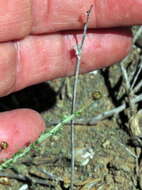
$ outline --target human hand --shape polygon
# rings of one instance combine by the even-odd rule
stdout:
[[[75,57],[73,53],[73,49],[76,44],[76,38],[80,40],[83,27],[86,17],[85,13],[93,3],[93,9],[90,16],[89,23],[89,28],[83,50],[81,69],[82,73],[106,66],[116,62],[123,58],[127,54],[131,47],[131,34],[128,28],[116,28],[114,27],[127,26],[138,24],[142,24],[142,1],[138,0],[108,0],[95,0],[97,1],[90,0],[86,1],[82,0],[74,0],[70,1],[64,0],[36,0],[32,1],[26,0],[0,1],[0,4],[0,74],[0,96],[4,96],[11,93],[31,85],[60,77],[72,75],[74,71],[75,63]],[[34,141],[45,128],[44,122],[36,112],[28,109],[22,109],[0,113],[0,147],[2,142],[7,142],[9,147],[3,150],[1,147],[0,160],[10,157],[22,147]],[[106,28],[104,29],[100,29],[94,30],[94,28]]]

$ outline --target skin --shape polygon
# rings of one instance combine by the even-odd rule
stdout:
[[[85,21],[86,17],[85,13],[89,8],[92,3],[93,8],[89,22],[89,28],[83,51],[81,69],[82,73],[88,72],[92,70],[110,65],[122,59],[128,53],[131,48],[131,33],[128,26],[136,24],[142,24],[142,0],[116,0],[101,0],[69,0],[71,1],[63,0],[12,0],[6,0],[4,1],[0,1],[0,50],[1,54],[0,59],[0,96],[4,96],[31,85],[61,77],[72,75],[74,71],[75,61],[74,48],[77,39],[78,42],[81,38],[81,30]],[[10,157],[21,148],[34,141],[44,129],[45,125],[37,112],[26,109],[20,109],[2,113],[0,115],[0,142],[5,140],[8,144],[8,148],[0,151],[0,160]]]

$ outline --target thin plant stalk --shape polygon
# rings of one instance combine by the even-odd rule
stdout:
[[[81,55],[82,53],[83,47],[85,40],[88,27],[88,23],[90,14],[93,6],[91,5],[89,10],[87,12],[87,17],[86,22],[84,26],[82,39],[80,44],[77,44],[75,50],[77,59],[76,64],[75,72],[74,74],[75,76],[73,88],[73,95],[71,109],[71,115],[75,112],[76,98],[77,92],[78,80],[80,68],[81,59]],[[71,190],[73,190],[74,186],[73,188],[74,180],[74,174],[75,158],[75,154],[74,150],[75,146],[75,134],[74,119],[72,119],[71,122]]]

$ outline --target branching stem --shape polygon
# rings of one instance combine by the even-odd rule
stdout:
[[[81,56],[83,48],[83,47],[85,40],[88,27],[88,24],[89,18],[93,5],[91,5],[89,10],[87,12],[87,17],[86,22],[84,26],[82,39],[80,43],[81,44],[77,44],[75,50],[77,59],[76,64],[75,72],[74,74],[75,76],[73,88],[73,94],[71,110],[71,115],[75,112],[76,98],[77,92],[77,88],[79,73],[80,70]],[[75,119],[71,120],[71,190],[73,190],[74,176],[74,169],[75,155],[74,151],[75,145],[75,133],[74,124],[74,120]]]

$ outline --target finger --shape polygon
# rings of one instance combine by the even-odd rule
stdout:
[[[0,124],[1,122],[0,131],[0,161],[5,160],[3,159],[9,158],[18,151],[22,148],[27,146],[31,143],[35,141],[41,133],[42,132],[44,131],[45,127],[45,125],[43,121],[38,113],[32,110],[26,109],[21,109],[19,110],[9,111],[1,113],[0,114]],[[3,143],[7,144],[6,148],[5,146],[4,148]]]
[[[0,41],[5,41],[22,38],[23,37],[27,35],[31,32],[32,24],[32,5],[31,0],[9,0],[3,0],[5,1],[0,1]]]
[[[81,29],[86,21],[86,13],[90,8],[91,5],[93,5],[93,9],[92,9],[89,21],[89,28],[99,28],[119,26],[127,26],[131,25],[142,24],[142,0],[107,0],[86,0],[88,1],[80,0],[74,0],[70,1],[64,0],[56,0],[52,1],[52,0],[47,1],[47,0],[42,3],[38,0],[35,0],[33,6],[33,23],[32,32],[37,34],[38,33],[53,32],[62,30],[77,29]]]
[[[54,34],[42,36],[30,36],[20,41],[13,43],[5,43],[0,45],[0,51],[3,52],[3,56],[0,59],[0,95],[2,96],[34,84],[53,79],[60,77],[72,75],[74,71],[76,63],[76,57],[74,49],[77,40],[79,43],[83,35],[80,33],[63,33],[59,34]],[[80,69],[81,73],[88,72],[92,70],[107,66],[118,61],[124,57],[128,52],[131,46],[131,36],[129,30],[125,29],[117,29],[113,30],[98,30],[97,32],[91,31],[87,34],[85,42],[83,47],[83,51],[81,61],[81,67]]]
[[[90,5],[93,5],[93,9],[89,21],[89,27],[94,28],[118,26],[131,25],[138,24],[142,24],[142,0],[122,0],[106,0],[86,0],[88,1],[80,0],[74,0],[70,1],[64,0],[36,0],[32,1],[28,0],[8,0],[6,1],[0,1],[0,41],[6,41],[21,38],[31,33],[38,34],[57,31],[66,30],[81,29],[86,19],[86,11],[90,9]]]

